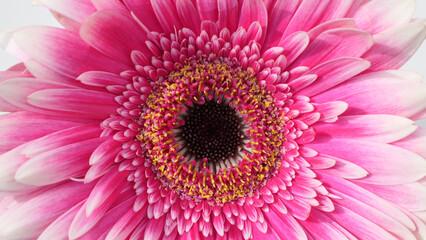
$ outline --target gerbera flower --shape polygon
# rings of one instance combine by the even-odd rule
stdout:
[[[3,210],[0,219],[0,235],[2,239],[315,239],[420,239],[426,236],[425,220],[426,198],[425,176],[426,172],[426,131],[412,121],[426,117],[426,88],[418,74],[396,70],[405,63],[425,39],[426,28],[424,20],[411,20],[415,1],[379,0],[332,0],[328,1],[252,0],[39,0],[41,4],[49,8],[65,29],[49,27],[27,27],[2,34],[1,44],[24,62],[0,74],[0,110],[12,112],[0,118],[0,186]]]

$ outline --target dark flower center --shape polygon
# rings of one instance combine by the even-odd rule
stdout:
[[[181,150],[185,156],[192,159],[201,160],[205,158],[210,162],[220,163],[222,161],[229,160],[233,165],[237,163],[236,159],[238,154],[244,146],[245,139],[247,139],[243,131],[244,127],[243,120],[234,108],[229,105],[229,101],[223,99],[219,100],[215,99],[211,100],[207,98],[203,103],[195,103],[187,107],[187,111],[182,115],[182,119],[185,125],[178,127],[175,136],[176,140],[184,147]]]

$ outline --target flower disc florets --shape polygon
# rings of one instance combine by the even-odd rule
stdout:
[[[204,56],[188,59],[183,67],[156,83],[144,109],[141,119],[142,130],[139,137],[146,150],[147,159],[152,162],[154,171],[165,186],[172,188],[186,198],[200,201],[204,199],[218,203],[228,202],[251,193],[260,186],[275,173],[280,164],[280,160],[284,138],[285,124],[280,116],[282,112],[274,105],[274,101],[269,92],[257,85],[253,74],[244,70],[237,64],[226,58],[209,59]],[[202,136],[202,131],[214,131],[213,136]],[[210,126],[216,121],[222,121],[222,126]],[[194,123],[200,124],[204,121],[208,124],[193,126]],[[224,119],[223,114],[231,116]],[[208,137],[213,141],[207,142]],[[224,129],[227,125],[231,129]],[[229,146],[222,144],[227,142]],[[202,141],[197,143],[193,140]]]

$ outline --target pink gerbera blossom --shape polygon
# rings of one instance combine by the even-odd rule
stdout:
[[[0,193],[2,197],[0,224],[0,239],[89,239],[328,239],[401,239],[408,240],[426,238],[426,200],[426,131],[412,121],[426,117],[426,86],[417,74],[396,70],[406,62],[425,39],[426,28],[424,20],[411,20],[415,0],[150,0],[39,0],[40,4],[49,8],[65,29],[49,27],[26,27],[2,34],[1,44],[23,62],[0,74],[0,108],[11,113],[0,117]]]

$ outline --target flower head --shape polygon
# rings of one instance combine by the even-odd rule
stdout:
[[[1,118],[0,192],[3,196],[0,220],[0,237],[8,239],[335,239],[420,239],[426,236],[424,219],[426,189],[424,183],[426,172],[425,131],[412,121],[425,117],[426,87],[417,74],[396,70],[414,53],[426,36],[424,20],[410,20],[414,5],[412,1],[348,1],[174,0],[125,0],[121,1],[81,0],[40,0],[41,4],[49,8],[65,28],[29,27],[3,33],[1,43],[24,62],[0,74],[0,110],[12,112]]]

